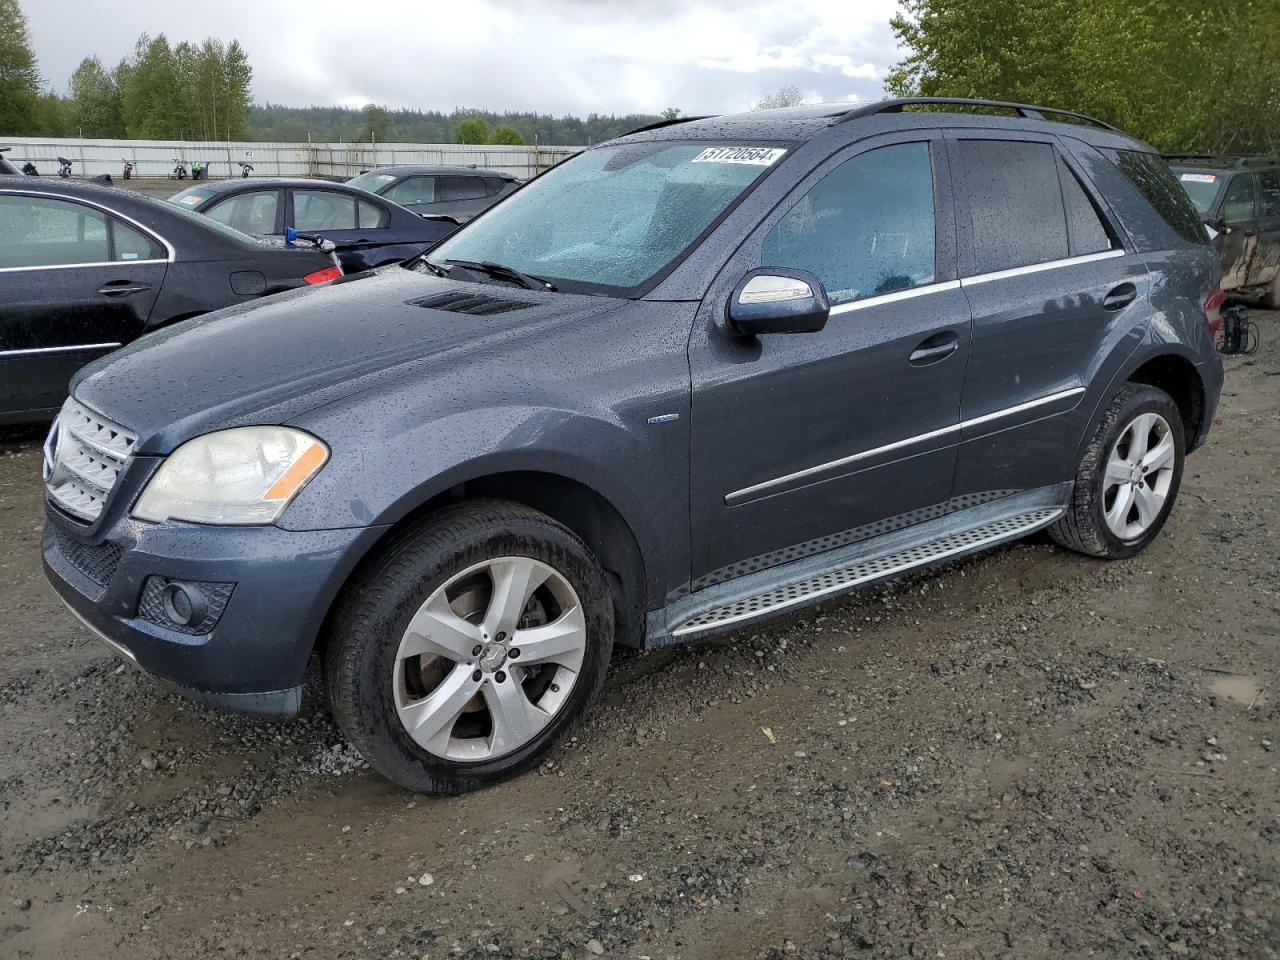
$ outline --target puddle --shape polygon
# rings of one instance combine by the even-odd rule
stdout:
[[[1262,688],[1261,682],[1256,677],[1241,675],[1223,675],[1214,680],[1210,687],[1210,691],[1216,696],[1228,699],[1246,706],[1256,705],[1256,701],[1260,699]]]

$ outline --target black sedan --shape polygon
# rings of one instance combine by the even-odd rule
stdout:
[[[217,222],[142,195],[93,184],[39,177],[0,177],[0,424],[36,421],[52,416],[65,398],[69,378],[79,367],[157,327],[268,294],[334,279],[342,273],[327,255],[310,246],[292,247],[246,236]]]
[[[392,202],[346,185],[320,180],[296,178],[241,178],[193,186],[172,196],[170,202],[203,214],[244,233],[265,236],[283,236],[289,226],[300,232],[322,236],[337,245],[344,270],[349,273],[407,259],[421,253],[458,227],[453,220],[426,219]]]
[[[424,216],[436,215],[449,217],[460,223],[467,221],[519,187],[521,182],[510,174],[467,166],[388,166],[369,171],[347,181],[349,185],[385,198]]]

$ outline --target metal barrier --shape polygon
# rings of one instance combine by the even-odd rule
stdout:
[[[250,142],[217,142],[11,138],[0,143],[13,146],[7,157],[19,167],[30,159],[42,175],[57,175],[59,156],[72,161],[72,174],[78,177],[91,177],[106,173],[119,177],[125,161],[133,162],[135,177],[163,177],[171,175],[178,159],[189,168],[194,161],[204,163],[211,178],[240,176],[240,160],[253,164],[252,176],[307,176],[345,179],[372,168],[399,164],[470,165],[508,173],[525,180],[582,149],[577,146],[422,144],[326,144]]]

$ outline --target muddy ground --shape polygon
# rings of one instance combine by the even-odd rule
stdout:
[[[63,612],[39,572],[39,436],[10,434],[0,445],[0,953],[4,958],[265,958],[452,957],[803,958],[1275,957],[1280,951],[1280,401],[1280,315],[1261,315],[1262,350],[1250,358],[1229,358],[1226,394],[1209,447],[1191,458],[1178,506],[1165,532],[1140,559],[1107,565],[1067,553],[1040,537],[729,639],[647,656],[620,654],[600,708],[540,772],[476,795],[444,800],[406,794],[365,771],[326,717],[313,681],[303,719],[280,725],[218,715],[170,696],[118,660]]]

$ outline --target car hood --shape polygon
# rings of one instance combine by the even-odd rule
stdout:
[[[321,405],[383,382],[405,376],[429,376],[433,363],[463,364],[474,351],[514,349],[523,338],[556,325],[573,325],[626,303],[615,299],[536,292],[500,285],[444,280],[395,265],[323,286],[291,292],[216,312],[152,333],[84,368],[71,383],[75,398],[137,434],[139,454],[165,454],[190,437],[221,428],[259,423],[283,423]]]

